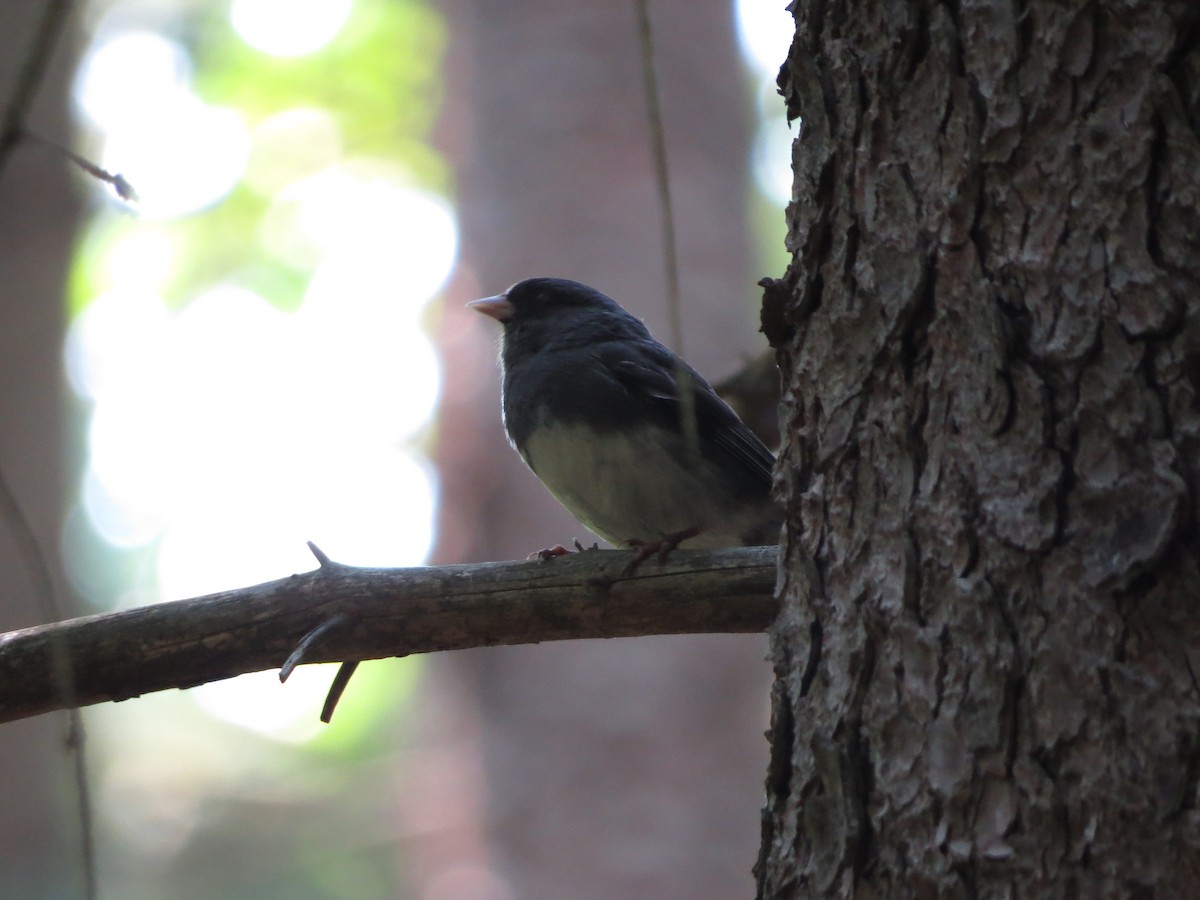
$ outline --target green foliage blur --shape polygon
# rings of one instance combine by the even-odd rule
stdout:
[[[406,762],[413,748],[405,718],[422,668],[418,660],[388,660],[360,666],[330,727],[317,724],[320,691],[332,678],[334,667],[306,667],[317,686],[310,712],[312,727],[265,734],[213,715],[198,691],[169,692],[87,710],[102,896],[128,898],[388,898],[405,896],[403,827],[396,821]],[[347,22],[331,42],[309,55],[276,58],[248,46],[230,26],[227,3],[160,2],[143,27],[158,26],[187,50],[193,70],[191,86],[204,102],[238,111],[250,133],[273,117],[295,110],[313,111],[335,123],[339,139],[330,152],[292,155],[285,168],[242,181],[217,203],[183,217],[150,221],[114,203],[100,204],[80,237],[68,285],[72,316],[115,285],[114,260],[131,245],[165,248],[169,263],[154,289],[168,307],[179,310],[193,296],[219,280],[244,285],[284,312],[298,308],[317,260],[269,252],[262,238],[267,218],[289,186],[328,165],[366,159],[403,171],[416,187],[444,194],[450,189],[449,169],[428,142],[439,104],[446,25],[424,0],[356,0]],[[119,575],[88,574],[111,593],[153,580],[150,549],[103,548],[95,535],[85,539],[88,566],[107,567]],[[267,705],[296,697],[300,684],[279,685],[273,672],[227,682]],[[274,164],[251,158],[248,171]],[[89,153],[88,135],[83,135],[80,151]]]
[[[181,41],[190,53],[195,73],[193,87],[204,101],[241,112],[250,130],[272,116],[291,109],[313,109],[328,114],[339,128],[343,156],[381,158],[404,166],[416,185],[439,193],[450,190],[450,170],[427,141],[437,115],[442,86],[439,71],[446,40],[445,24],[439,15],[421,0],[357,0],[344,27],[332,41],[314,53],[291,58],[269,56],[244,43],[229,25],[226,4],[180,4],[181,16],[170,36]],[[131,227],[161,231],[173,247],[177,264],[162,287],[162,298],[175,307],[216,278],[232,274],[281,310],[297,308],[311,272],[302,265],[270,256],[255,239],[275,197],[242,183],[219,203],[202,213],[166,222],[138,223],[135,211],[110,210],[99,215],[81,240],[70,282],[69,301],[73,314],[109,287],[105,265],[114,246],[126,237]],[[301,170],[289,173],[298,178],[310,173]]]

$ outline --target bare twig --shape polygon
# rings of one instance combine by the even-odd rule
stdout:
[[[131,205],[140,201],[134,186],[120,173],[112,173],[66,147],[25,127],[21,132],[24,136],[59,153],[86,173],[100,181],[110,184],[120,199]]]
[[[677,243],[660,94],[656,71],[652,24],[649,11],[649,0],[635,0],[637,15],[644,90],[646,97],[648,122],[661,214],[663,247],[670,328],[675,351],[682,357],[684,350],[681,295]],[[687,452],[692,460],[699,460],[699,439],[695,408],[695,397],[691,385],[691,374],[681,359],[677,362],[675,377],[681,409],[681,419]]]
[[[649,10],[649,0],[635,0],[638,22],[639,42],[652,152],[661,213],[663,246],[670,326],[674,348],[678,354],[683,354],[683,335],[679,270],[675,224],[669,178],[668,161],[659,87],[656,73],[652,26]]]
[[[644,565],[633,578],[620,578],[628,551],[596,551],[539,562],[497,563],[406,569],[362,569],[339,565],[240,590],[77,619],[0,635],[0,722],[60,709],[65,702],[52,683],[53,644],[60,640],[68,649],[75,676],[74,702],[81,705],[125,699],[169,688],[185,688],[243,673],[279,667],[305,635],[340,613],[348,620],[306,649],[307,662],[362,660],[462,648],[556,640],[678,633],[761,632],[773,621],[777,548],[761,547],[711,551],[677,551],[663,564]]]

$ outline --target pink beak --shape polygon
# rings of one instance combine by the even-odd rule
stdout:
[[[465,305],[501,322],[511,319],[516,311],[514,305],[508,300],[507,293],[475,300],[469,302]]]

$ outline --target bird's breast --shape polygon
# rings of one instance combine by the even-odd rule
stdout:
[[[560,502],[584,524],[611,543],[620,544],[631,539],[651,540],[689,528],[703,528],[704,534],[688,546],[730,546],[741,542],[735,533],[726,534],[723,520],[738,503],[712,465],[702,460],[687,461],[681,439],[652,426],[612,431],[598,431],[582,423],[543,423],[531,431],[519,449],[527,464]]]

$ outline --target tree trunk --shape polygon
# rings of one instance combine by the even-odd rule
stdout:
[[[41,547],[54,559],[64,517],[65,472],[72,442],[64,435],[62,343],[65,326],[64,286],[81,209],[65,159],[37,144],[23,140],[14,147],[0,179],[0,468]],[[0,844],[4,849],[4,863],[0,868],[0,897],[45,898],[83,895],[78,800],[69,779],[73,761],[64,742],[69,723],[62,714],[4,726],[0,731]],[[0,530],[0,632],[35,625],[54,617],[38,600],[37,577],[21,547],[20,524],[3,515]],[[10,103],[46,5],[45,0],[5,0],[0,6],[0,105]],[[37,92],[27,125],[41,134],[68,144],[67,112],[72,62],[66,40],[62,41]],[[60,585],[59,597],[70,596]],[[77,612],[69,605],[63,615]]]
[[[797,37],[780,79],[791,115],[802,117],[788,230],[793,262],[784,281],[768,290],[767,321],[787,373],[784,471],[790,526],[782,614],[772,637],[776,674],[768,806],[758,871],[760,896],[1185,897],[1200,886],[1200,695],[1195,674],[1200,637],[1200,579],[1194,505],[1200,483],[1200,12],[1192,0],[823,3],[796,3]]]

